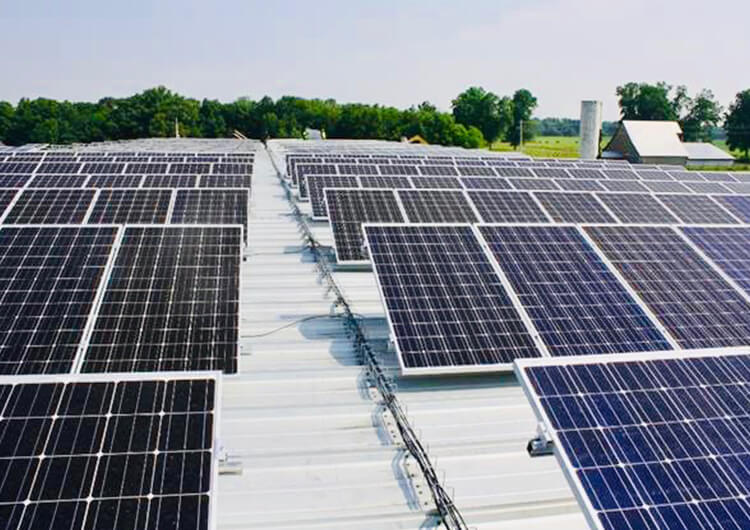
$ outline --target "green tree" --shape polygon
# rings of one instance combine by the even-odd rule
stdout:
[[[673,87],[663,82],[652,84],[631,82],[617,87],[616,92],[621,113],[621,120],[661,120],[674,121],[678,120],[684,106],[689,103],[686,88],[679,85],[672,94]]]
[[[201,103],[199,111],[199,128],[201,136],[206,137],[217,138],[229,136],[230,132],[227,127],[227,124],[224,117],[224,106],[219,101],[204,99]]]
[[[497,95],[480,87],[470,87],[459,95],[452,102],[452,110],[455,121],[467,127],[474,126],[482,132],[484,139],[491,143],[506,133],[511,124],[512,118],[512,106],[509,98],[501,98]]]
[[[707,142],[711,141],[713,129],[717,127],[721,120],[723,109],[715,99],[713,93],[709,90],[704,89],[695,96],[687,105],[686,109],[687,113],[680,121],[681,129],[682,127],[684,141],[692,142],[699,141]]]
[[[0,101],[0,141],[4,141],[6,137],[7,132],[10,127],[15,111],[14,107],[9,103],[4,101]]]
[[[514,147],[520,146],[521,140],[522,121],[523,123],[523,140],[527,141],[533,138],[534,134],[534,129],[530,122],[532,115],[538,104],[537,100],[528,89],[520,89],[515,92],[512,99],[512,110],[513,122],[506,136],[506,140]]]
[[[744,159],[750,159],[750,89],[737,94],[734,102],[730,105],[726,114],[724,127],[727,135],[727,145],[733,150],[738,150],[744,152]]]

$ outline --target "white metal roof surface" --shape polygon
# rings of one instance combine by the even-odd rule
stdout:
[[[631,142],[641,157],[687,157],[688,153],[680,139],[681,130],[678,123],[673,121],[651,121],[623,120],[622,125],[625,129]]]
[[[725,151],[710,143],[696,142],[686,142],[682,144],[688,152],[688,160],[712,160],[727,161],[734,160],[734,157]]]
[[[255,160],[248,256],[242,271],[240,376],[225,379],[222,413],[222,442],[231,462],[242,466],[243,474],[219,476],[219,528],[432,528],[436,521],[419,508],[413,484],[403,471],[403,452],[388,436],[377,397],[367,393],[362,368],[340,319],[329,316],[331,301],[318,281],[311,256],[305,248],[267,153],[259,150]],[[537,428],[530,408],[513,378],[495,375],[405,379],[393,371],[398,387],[397,397],[408,407],[409,418],[430,453],[433,463],[471,528],[582,528],[586,524],[554,457],[529,458],[525,447]],[[333,275],[356,312],[363,317],[368,334],[383,364],[395,368],[394,354],[388,351],[387,325],[371,271],[338,272]],[[313,231],[324,245],[333,241],[326,224],[317,223]]]

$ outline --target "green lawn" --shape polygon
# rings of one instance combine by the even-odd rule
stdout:
[[[569,158],[579,158],[579,147],[580,139],[577,137],[546,136],[548,137],[536,137],[531,141],[524,144],[522,152],[532,157]],[[514,149],[506,142],[495,142],[490,148],[495,151],[511,151]],[[603,146],[608,142],[609,138],[604,138],[602,144]]]

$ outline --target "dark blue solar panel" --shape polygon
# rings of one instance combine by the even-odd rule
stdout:
[[[714,199],[745,223],[750,223],[750,196],[715,196]]]
[[[480,226],[481,232],[552,355],[576,355],[666,350],[672,348],[646,314],[575,228],[560,226]]]
[[[548,363],[520,367],[527,389],[536,396],[549,430],[556,438],[556,449],[566,456],[564,463],[579,495],[589,501],[582,504],[593,527],[598,525],[607,530],[642,529],[705,529],[750,528],[750,462],[746,442],[750,422],[746,413],[750,408],[747,387],[750,382],[750,355],[718,351],[715,356],[669,356],[657,353],[652,360],[628,360],[625,355],[612,361],[585,361],[564,365]]]
[[[470,368],[511,362],[515,358],[539,356],[539,352],[470,226],[463,225],[445,226],[369,226],[365,227],[371,258],[402,363],[405,368]]]
[[[750,294],[750,228],[745,227],[739,228],[720,228],[686,227],[682,229],[695,244],[748,294]]]
[[[696,348],[750,345],[750,304],[728,283],[684,240],[673,229],[666,227],[586,227],[586,231],[669,331],[683,348]]]

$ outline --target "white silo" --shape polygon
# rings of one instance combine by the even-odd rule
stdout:
[[[602,124],[602,101],[588,100],[590,101],[582,101],[581,106],[580,133],[580,144],[579,151],[581,159],[597,159],[599,152],[600,133]]]

